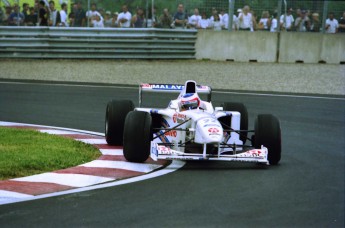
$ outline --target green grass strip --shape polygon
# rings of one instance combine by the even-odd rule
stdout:
[[[0,178],[1,180],[32,175],[66,168],[82,164],[93,160],[97,158],[101,155],[99,151],[91,145],[86,144],[72,139],[40,132],[33,130],[8,128],[4,127],[0,127]]]

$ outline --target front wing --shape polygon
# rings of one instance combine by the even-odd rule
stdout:
[[[209,160],[226,161],[249,162],[260,163],[269,165],[268,158],[268,149],[262,145],[261,149],[254,149],[247,151],[235,154],[215,154],[217,155],[209,154],[205,154],[207,155],[202,154],[186,153],[180,151],[174,150],[168,147],[162,145],[158,145],[156,142],[151,142],[151,146],[150,157],[155,161],[160,160]]]

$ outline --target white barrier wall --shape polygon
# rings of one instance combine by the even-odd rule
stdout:
[[[337,64],[345,62],[345,34],[329,34],[313,33],[283,32],[279,33],[261,32],[254,32],[238,31],[234,32],[206,30],[199,30],[196,45],[196,59],[229,60],[244,62],[255,60],[259,62],[270,62],[293,63],[300,61],[306,63],[315,63],[324,62],[333,64]],[[279,38],[279,48],[276,46]],[[279,55],[276,54],[279,50]]]
[[[266,32],[251,32],[243,31],[233,32],[223,31],[203,30],[199,30],[196,45],[196,58],[199,59],[224,60],[230,60],[244,62],[255,60],[259,62],[276,62],[277,40],[277,34]]]
[[[315,63],[324,62],[334,64],[338,64],[341,62],[345,62],[345,34],[331,34],[309,33],[285,32],[280,33],[280,47],[279,62],[290,63],[294,63],[297,61],[302,61],[305,63]]]

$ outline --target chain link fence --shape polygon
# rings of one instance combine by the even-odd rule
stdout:
[[[241,26],[241,11],[248,8],[249,13],[252,15],[251,26],[251,31],[264,30],[268,30],[276,23],[276,31],[284,30],[289,31],[303,31],[326,32],[331,11],[339,24],[345,24],[345,1],[332,1],[276,0],[170,0],[62,0],[53,0],[56,10],[60,16],[57,20],[60,22],[63,20],[67,23],[55,23],[54,26],[62,26],[79,27],[90,26],[119,27],[127,23],[118,22],[118,16],[123,11],[122,6],[126,4],[131,15],[135,17],[137,25],[144,27],[160,27],[167,28],[171,27],[167,21],[166,26],[161,26],[160,20],[173,17],[178,10],[179,4],[183,4],[183,12],[186,19],[193,16],[196,7],[199,11],[199,15],[203,15],[207,20],[219,13],[220,19],[224,15],[228,15],[228,21],[223,22],[222,29],[235,30],[245,29],[246,27]],[[47,25],[52,26],[48,19],[56,16],[55,10],[48,7],[50,0],[44,0],[44,4],[41,8],[45,8],[45,14],[41,15],[39,3],[39,0],[1,0],[0,5],[0,25],[16,25],[29,26],[46,25],[41,23],[42,17],[46,17],[48,21]],[[66,8],[65,13],[61,12],[61,5],[66,3]],[[342,25],[338,28],[343,33],[345,29]],[[234,26],[224,26],[225,23],[231,24]],[[134,26],[134,22],[129,24],[129,26]],[[31,20],[29,24],[28,19]]]

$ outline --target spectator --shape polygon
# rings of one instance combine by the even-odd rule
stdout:
[[[222,19],[222,15],[220,13],[219,15],[217,9],[214,7],[212,7],[211,15],[210,20],[212,23],[214,20],[214,15],[217,14],[218,14],[220,20]]]
[[[156,13],[157,9],[155,6],[149,10],[149,12],[147,22],[147,27],[149,28],[153,27],[157,27],[158,25],[158,21],[159,21]]]
[[[129,13],[127,5],[123,5],[122,7],[122,11],[118,16],[117,22],[119,26],[120,27],[125,28],[129,28],[131,24],[131,20],[132,16],[130,12]]]
[[[214,31],[221,31],[223,26],[223,24],[221,22],[218,14],[214,14],[213,17],[213,21],[210,20],[212,26]]]
[[[60,13],[60,21],[59,26],[63,27],[67,27],[69,26],[68,21],[67,9],[67,5],[68,4],[64,3],[61,5],[61,9],[59,13]]]
[[[343,33],[345,32],[345,11],[344,11],[342,16],[339,20],[339,23],[338,28],[339,26],[338,32]]]
[[[272,16],[272,18],[270,28],[270,32],[277,32],[278,28],[278,25],[277,14],[275,11]]]
[[[6,6],[5,9],[5,13],[3,19],[3,23],[4,25],[8,25],[8,21],[10,14],[11,16],[12,11],[12,7],[10,6]]]
[[[329,18],[326,19],[325,28],[326,33],[337,33],[338,31],[338,25],[339,25],[337,20],[334,17],[334,13],[332,12],[329,13]]]
[[[300,16],[296,18],[295,25],[296,31],[301,32],[305,32],[310,30],[310,20],[308,16],[306,14],[308,13],[304,10],[301,10]]]
[[[195,28],[196,28],[199,23],[200,19],[201,21],[201,16],[199,14],[199,9],[197,8],[194,9],[194,14],[189,18],[188,23],[188,27]]]
[[[188,15],[184,12],[184,8],[183,4],[179,4],[176,12],[173,18],[174,22],[174,27],[179,28],[185,28],[186,25],[188,21]]]
[[[24,23],[26,26],[27,21],[29,8],[29,4],[27,3],[23,3],[22,8],[23,6],[23,11],[22,12],[24,16]]]
[[[280,21],[280,25],[281,29],[287,31],[291,31],[293,27],[294,19],[293,14],[292,16],[293,9],[291,8],[289,9],[288,9],[287,13],[282,15],[281,14]]]
[[[207,29],[211,27],[210,20],[207,18],[206,13],[207,12],[203,12],[201,15],[201,20],[200,20],[198,25],[197,28],[200,29]]]
[[[243,9],[241,13],[240,13],[238,18],[239,24],[239,30],[246,31],[254,31],[253,26],[253,19],[252,14],[248,11],[250,10],[249,6],[245,5]]]
[[[223,26],[223,29],[228,29],[229,23],[229,17],[228,13],[226,13],[224,9],[221,9],[220,13],[221,17],[221,22]],[[234,26],[236,22],[237,18],[234,14],[233,21],[233,27],[231,28],[235,29]]]
[[[0,8],[0,25],[2,25],[4,17],[4,13],[5,14],[1,6]]]
[[[163,11],[163,14],[160,16],[159,21],[159,27],[164,28],[171,28],[171,26],[173,23],[173,19],[169,12],[169,11],[166,7]]]
[[[136,12],[136,15],[133,16],[131,20],[131,27],[136,28],[143,28],[145,25],[145,20],[144,11],[143,9],[139,7]]]
[[[90,9],[87,13],[86,11],[86,17],[87,17],[91,27],[92,25],[92,20],[94,20],[96,15],[100,16],[101,21],[103,22],[103,18],[100,13],[95,9],[97,9],[97,5],[94,3],[92,3],[91,6],[91,11]]]
[[[49,16],[49,20],[48,22],[49,26],[56,26],[60,24],[61,20],[60,13],[55,9],[55,5],[54,1],[51,0],[49,3],[50,12]]]
[[[80,1],[78,1],[77,5],[77,9],[75,11],[75,17],[73,26],[76,27],[85,27],[86,23],[86,13],[82,6],[82,2]]]
[[[36,12],[34,7],[30,7],[29,10],[30,14],[28,16],[26,24],[28,26],[36,26],[37,22],[37,18],[38,18],[37,12]]]
[[[271,22],[269,18],[269,16],[270,16],[268,11],[263,11],[262,14],[262,16],[260,20],[258,25],[258,29],[261,30],[269,31],[270,29]]]
[[[112,27],[112,23],[113,19],[111,17],[111,13],[110,11],[106,11],[104,21],[104,27],[108,27],[106,28]]]
[[[8,19],[8,25],[13,26],[19,26],[24,24],[24,14],[20,12],[19,11],[19,6],[16,4],[15,3],[13,7],[13,11],[10,15]]]
[[[112,21],[112,27],[118,27],[117,18],[118,20],[118,12],[114,12],[113,14]]]
[[[315,12],[315,13],[312,14],[312,17],[310,31],[313,32],[320,32],[321,23],[320,22],[319,18],[319,14]]]
[[[72,27],[74,26],[75,22],[75,12],[71,11],[73,12],[71,12],[68,14],[69,26]]]
[[[96,15],[92,17],[91,24],[92,27],[99,28],[103,28],[104,26],[103,20],[101,20],[101,15],[97,14]]]
[[[48,26],[48,14],[46,9],[45,8],[45,2],[42,0],[39,3],[38,20],[39,26]]]

